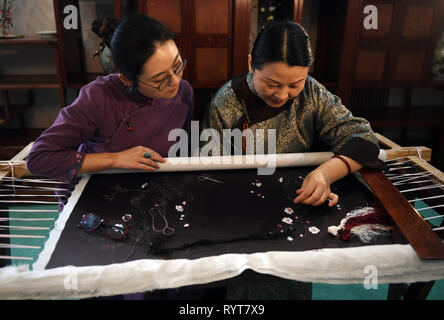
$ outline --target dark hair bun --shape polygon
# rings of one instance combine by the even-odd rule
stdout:
[[[251,55],[252,59],[252,65],[253,69],[261,69],[264,64],[275,62],[285,62],[292,66],[310,66],[313,61],[313,55],[311,47],[310,38],[303,26],[293,21],[275,21],[268,24],[260,31],[254,43]]]
[[[106,17],[99,20],[94,20],[91,26],[92,31],[95,33],[102,39],[106,46],[111,47],[111,40],[114,32],[120,23],[120,21],[114,18],[110,17]]]

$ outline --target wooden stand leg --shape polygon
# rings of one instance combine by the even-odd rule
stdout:
[[[409,285],[404,283],[398,284],[389,284],[389,289],[388,291],[387,300],[425,300],[430,292],[435,282],[434,280],[429,282],[419,282],[413,283]]]
[[[428,282],[419,282],[410,284],[406,293],[404,297],[404,300],[425,300],[430,292],[435,282],[436,281],[432,281]]]
[[[2,124],[9,120],[11,116],[10,111],[10,105],[9,94],[8,90],[3,89],[1,90],[3,103],[4,113],[4,117],[0,119],[0,124]]]
[[[439,168],[442,169],[444,168],[444,150],[442,150],[442,146],[444,143],[444,113],[441,114],[443,114],[441,117],[441,124],[442,124],[439,129],[438,137],[437,138],[438,144],[437,144],[439,147],[437,151],[436,163]]]
[[[66,106],[67,106],[66,92],[66,88],[62,87],[60,88],[59,89],[60,98],[61,108],[62,108]]]
[[[387,300],[401,300],[408,288],[408,285],[403,283],[399,283],[393,284],[394,283],[390,284],[389,285],[388,293],[387,298]]]

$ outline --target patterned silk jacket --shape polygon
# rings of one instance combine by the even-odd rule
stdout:
[[[345,155],[368,167],[383,167],[382,162],[378,159],[379,151],[377,139],[366,119],[354,116],[341,102],[340,98],[334,95],[312,77],[307,77],[304,88],[300,94],[280,108],[270,108],[263,100],[258,97],[253,85],[251,72],[231,80],[222,86],[214,97],[204,119],[203,127],[216,129],[219,133],[221,138],[221,155],[223,151],[223,142],[227,143],[227,139],[222,139],[223,129],[233,129],[237,128],[241,130],[247,126],[255,133],[260,129],[264,130],[263,136],[255,135],[257,144],[260,136],[263,140],[265,150],[269,143],[267,131],[271,129],[276,129],[276,153],[292,153],[318,151],[327,149],[335,153]]]

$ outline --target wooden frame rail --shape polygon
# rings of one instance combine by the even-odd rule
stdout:
[[[381,203],[390,215],[400,230],[412,246],[420,258],[425,259],[444,259],[444,245],[443,241],[412,205],[408,202],[402,194],[381,171],[367,168],[362,168],[360,173]],[[389,147],[385,150],[388,160],[404,157],[410,160],[423,170],[430,173],[432,177],[444,185],[444,173],[426,162],[431,160],[432,149],[425,147],[403,147],[381,135],[376,133],[379,142],[382,147]]]
[[[425,259],[444,259],[444,244],[441,238],[434,232],[430,226],[409,202],[405,198],[397,188],[387,178],[383,172],[373,169],[364,168],[360,170],[361,174],[391,217],[414,249],[420,258]]]

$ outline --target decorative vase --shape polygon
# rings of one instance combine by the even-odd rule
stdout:
[[[444,32],[442,32],[441,37],[436,46],[434,57],[432,63],[432,75],[434,79],[439,80],[444,80]]]
[[[109,74],[113,72],[114,72],[114,64],[112,60],[111,50],[106,46],[105,46],[100,56],[100,61],[103,68],[105,74]]]
[[[12,12],[13,6],[13,0],[2,0],[0,3],[0,38],[15,38],[24,37],[20,35],[16,35],[13,28],[13,16]]]

